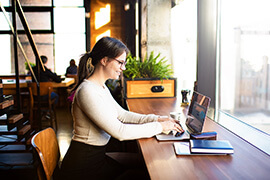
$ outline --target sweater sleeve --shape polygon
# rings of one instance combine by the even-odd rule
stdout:
[[[133,124],[121,122],[118,118],[118,111],[114,104],[111,100],[111,95],[109,92],[105,94],[98,94],[96,89],[84,87],[80,89],[76,95],[78,105],[91,122],[92,121],[100,129],[95,131],[99,132],[104,131],[110,135],[121,141],[124,140],[129,140],[143,138],[151,137],[162,132],[162,125],[158,122],[150,122],[155,119],[154,116],[149,116],[136,114],[125,112],[120,116],[123,117],[125,113],[129,117],[134,121],[138,118],[140,123],[144,124]],[[129,118],[122,118],[123,120]]]
[[[141,114],[129,111],[128,111],[124,109],[113,99],[114,103],[118,113],[118,119],[123,122],[126,123],[130,123],[141,124],[149,122],[156,122],[158,118],[158,116],[153,114],[149,114],[145,115],[146,114]]]

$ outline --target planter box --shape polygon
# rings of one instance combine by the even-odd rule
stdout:
[[[135,79],[133,80],[125,78],[124,81],[124,98],[140,98],[159,97],[175,97],[176,95],[176,78],[165,79],[162,81],[158,79],[149,78],[145,78]]]

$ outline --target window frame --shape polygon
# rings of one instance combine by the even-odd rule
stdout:
[[[219,95],[220,84],[219,80],[220,76],[219,72],[220,66],[220,19],[219,21],[220,13],[220,0],[213,1],[211,0],[198,0],[198,40],[197,71],[198,91],[212,98],[209,113],[206,115],[227,129],[241,138],[247,141],[253,145],[267,154],[270,155],[270,135],[257,129],[254,127],[245,123],[233,116],[220,110],[219,107]]]
[[[54,9],[53,5],[51,6],[22,6],[24,13],[31,12],[37,13],[42,12],[49,12],[50,14],[50,19],[51,23],[50,30],[45,30],[47,29],[41,30],[31,30],[31,33],[34,34],[54,34],[54,16],[53,9]],[[12,34],[12,31],[10,30],[0,30],[0,34]],[[5,9],[8,13],[12,13],[12,8],[10,5],[9,7],[5,7]],[[25,34],[24,30],[17,30],[17,33],[20,34]],[[2,12],[1,9],[0,11]]]
[[[37,13],[48,12],[50,15],[49,20],[50,25],[49,29],[31,29],[31,33],[34,35],[42,35],[46,34],[55,36],[58,32],[55,32],[55,27],[54,23],[55,16],[54,12],[55,8],[59,7],[60,8],[65,8],[65,7],[65,6],[55,6],[54,4],[54,0],[51,0],[50,4],[52,5],[48,6],[28,6],[22,5],[22,8],[24,13],[29,13],[29,12],[33,13]],[[85,37],[85,41],[86,43],[84,48],[86,52],[90,50],[90,22],[89,18],[85,18],[85,29],[84,33]],[[79,6],[66,6],[67,7],[70,8],[78,7],[79,8],[84,8],[86,13],[90,11],[90,2],[88,1],[83,1],[83,4]],[[13,35],[12,31],[10,30],[0,30],[0,35]],[[7,13],[8,13],[12,14],[14,10],[13,11],[13,7],[10,3],[10,5],[4,7]],[[24,35],[26,34],[24,30],[22,29],[18,29],[17,27],[17,34],[20,35]],[[12,61],[11,64],[11,69],[10,71],[12,75],[14,72],[14,68],[12,65]],[[11,51],[10,53],[12,57],[14,53]],[[55,55],[55,52],[52,54]],[[55,50],[55,46],[53,49]],[[18,21],[20,21],[19,18]],[[1,9],[0,10],[2,13]],[[22,68],[21,66],[20,69]]]

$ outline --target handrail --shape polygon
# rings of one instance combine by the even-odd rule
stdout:
[[[33,37],[28,24],[24,15],[24,13],[21,5],[19,1],[20,0],[16,0],[17,3],[16,3],[18,7],[18,12],[17,12],[19,16],[25,31],[26,31],[26,34],[31,45],[33,51],[36,56],[36,58],[37,56],[42,67],[43,71],[45,71],[45,68],[43,63],[40,57],[39,53],[37,49],[37,47],[33,39]]]
[[[43,63],[41,59],[35,43],[31,32],[29,28],[28,24],[24,15],[24,13],[20,3],[19,0],[12,0],[13,4],[14,10],[15,8],[14,14],[17,12],[20,18],[21,22],[23,26],[29,41],[33,51],[36,57],[36,63],[38,71],[37,72],[39,76],[40,68],[40,64],[41,66],[43,71],[45,71],[45,68]],[[18,44],[26,61],[34,79],[37,85],[38,97],[38,111],[39,129],[41,129],[40,102],[40,86],[39,82],[36,77],[27,57],[23,49],[20,41],[17,35],[16,24],[14,25],[15,29],[15,31],[10,21],[4,8],[0,0],[0,3],[1,9],[8,23],[16,41],[14,45],[15,47],[17,43]],[[16,81],[16,85],[17,89],[16,94],[17,92],[17,98],[18,96],[19,97],[18,92],[19,94],[19,83],[20,82]],[[18,102],[19,104],[18,106],[20,110],[20,99],[18,98]]]
[[[17,40],[17,43],[25,59],[32,74],[36,83],[38,83],[38,81],[34,73],[27,57],[20,41],[18,37],[19,36],[16,36]],[[12,24],[9,19],[6,11],[5,10],[5,9],[1,3],[1,0],[0,2],[0,6],[3,13],[5,17],[14,36],[15,36],[15,32]]]

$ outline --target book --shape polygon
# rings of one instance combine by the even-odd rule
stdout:
[[[190,156],[194,155],[196,156],[201,155],[199,156],[205,155],[209,156],[210,155],[223,155],[227,156],[227,154],[221,153],[191,153],[190,150],[190,142],[182,141],[180,142],[174,142],[174,148],[176,155],[186,156]]]
[[[218,134],[214,131],[210,132],[205,132],[197,134],[190,134],[190,138],[193,139],[201,139],[212,140],[216,140],[217,135]]]
[[[192,155],[190,152],[190,143],[188,142],[175,142],[174,145],[175,153],[178,155]]]
[[[229,141],[225,140],[190,140],[190,149],[191,153],[207,153],[212,154],[210,153],[217,154],[232,154],[234,153],[234,149],[230,143]]]

